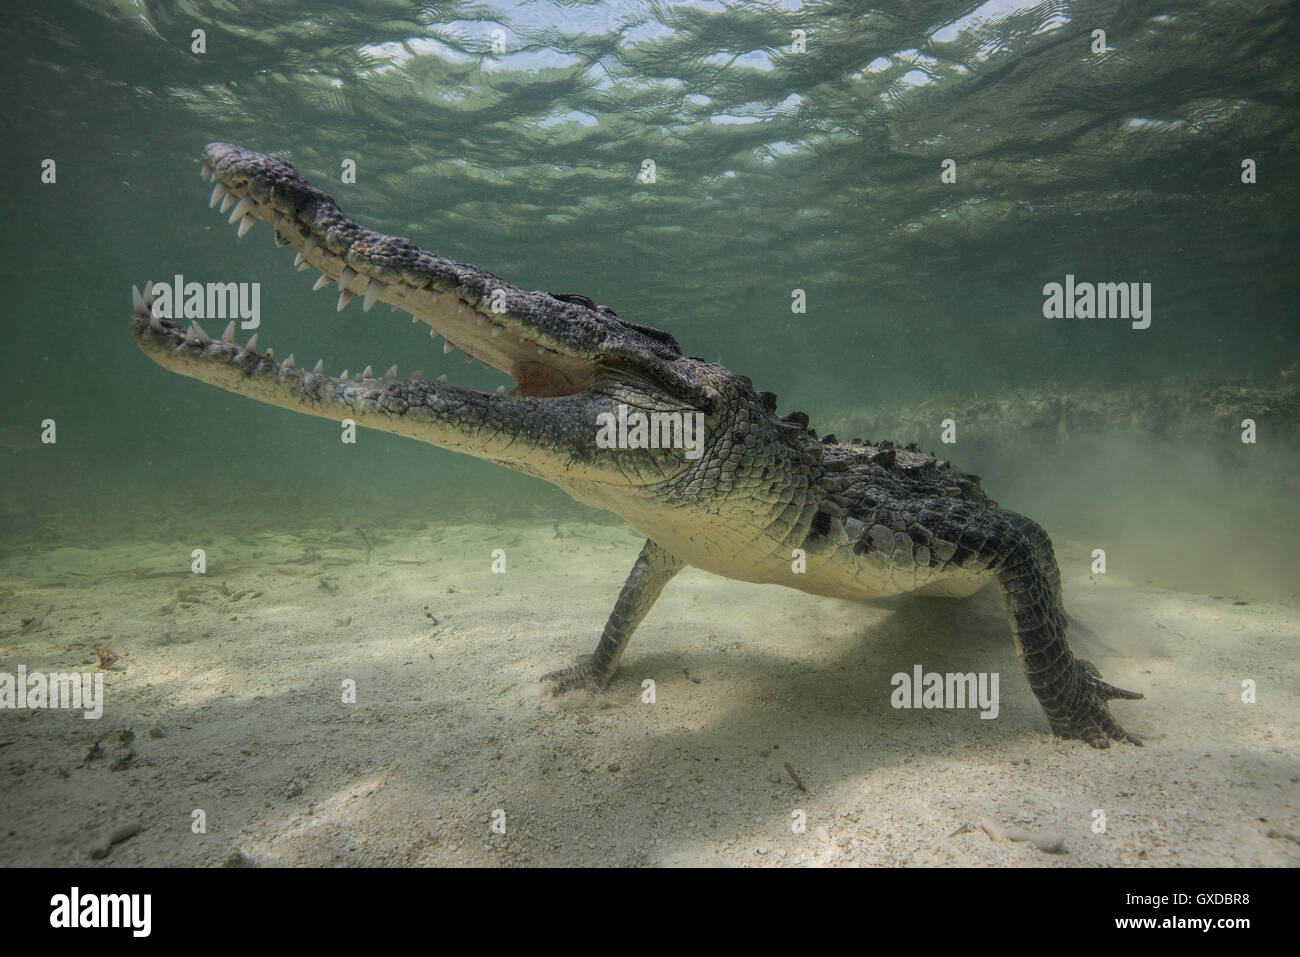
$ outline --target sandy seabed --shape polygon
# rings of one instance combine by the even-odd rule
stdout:
[[[592,649],[642,540],[621,526],[563,522],[512,526],[431,524],[416,528],[244,532],[206,542],[207,574],[190,572],[192,542],[162,541],[11,551],[0,565],[0,670],[100,672],[95,647],[111,649],[100,720],[69,710],[0,710],[0,863],[7,865],[219,865],[1294,866],[1300,863],[1300,745],[1295,602],[1181,593],[1117,575],[1090,576],[1085,545],[1058,540],[1075,651],[1095,662],[1111,683],[1146,693],[1145,701],[1112,703],[1117,718],[1146,744],[1098,750],[1053,738],[1020,670],[996,588],[963,600],[902,598],[872,605],[816,598],[783,588],[731,582],[689,568],[673,581],[639,630],[607,692],[550,697],[538,678]],[[928,671],[1000,673],[1000,711],[992,721],[971,710],[895,710],[890,677],[920,664]],[[493,549],[505,550],[506,573],[492,573]],[[355,682],[356,703],[344,702],[344,682]],[[1245,681],[1254,682],[1256,702],[1242,701]]]

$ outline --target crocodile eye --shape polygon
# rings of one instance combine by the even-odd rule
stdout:
[[[705,386],[703,390],[705,397],[705,404],[704,411],[710,415],[717,413],[723,405],[723,398],[720,392],[709,386]]]

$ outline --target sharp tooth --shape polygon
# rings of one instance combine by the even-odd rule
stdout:
[[[309,233],[304,243],[303,249],[299,251],[295,259],[295,265],[300,265],[308,261],[309,254],[317,244],[317,240],[314,234]]]
[[[340,312],[345,308],[349,301],[356,295],[347,289],[343,289],[340,293],[337,304],[336,311]]]
[[[142,314],[145,310],[143,297],[140,293],[137,286],[133,283],[132,288],[133,311]]]
[[[373,306],[375,302],[386,287],[387,285],[373,278],[369,282],[364,294],[363,305],[363,311],[369,311]]]
[[[447,375],[443,374],[438,376],[435,382],[440,385],[447,385]]]
[[[465,358],[465,362],[470,365],[474,359],[474,355],[467,353]]]
[[[151,293],[153,284],[152,280],[147,282],[142,294],[147,303],[151,305]]]
[[[234,344],[234,335],[235,321],[230,321],[221,336],[221,342],[228,344]]]
[[[452,352],[455,348],[450,341],[445,341],[443,349],[444,354],[448,354]]]
[[[345,265],[338,280],[340,288],[345,288],[357,274],[350,266]]]
[[[345,368],[342,372],[339,377],[342,381],[348,379],[348,370]]]
[[[210,169],[206,163],[201,163],[200,175],[206,182],[209,177]]]
[[[222,199],[220,209],[220,213],[226,213],[230,206],[235,204],[237,200],[234,194],[227,189],[227,190]]]
[[[238,220],[254,208],[254,203],[250,196],[243,196],[236,205],[228,220],[229,224],[234,224]]]
[[[363,371],[362,375],[362,379],[373,379],[373,374],[371,365],[367,365]]]
[[[145,300],[151,316],[155,316],[159,318],[167,318],[161,311],[161,305],[151,300]]]
[[[241,221],[237,231],[237,238],[241,238],[251,229],[255,222],[254,217],[248,216],[241,220]]]
[[[158,316],[150,313],[149,320],[151,329],[155,332],[160,333],[164,332],[164,327]]]
[[[397,376],[397,367],[395,363],[385,372],[383,378],[387,379],[396,378]]]
[[[414,380],[422,380],[424,377],[424,369],[418,369],[412,374],[411,378]]]
[[[495,389],[495,394],[504,394],[505,390],[504,385],[500,385]]]
[[[264,355],[266,359],[271,361],[275,361],[274,353],[273,348],[268,348]]]
[[[291,369],[295,368],[294,359],[294,354],[291,353],[283,362],[283,367],[287,369]]]
[[[415,291],[413,286],[403,283],[403,298],[409,300]]]
[[[465,312],[467,307],[464,302],[457,300],[457,309],[456,314],[458,318]]]
[[[306,271],[307,269],[311,268],[311,264],[306,262],[302,262],[297,268],[298,272]]]
[[[538,345],[537,348],[537,354],[540,356],[546,354],[546,349],[542,346]]]
[[[205,344],[211,341],[195,320],[186,332],[185,341],[186,345],[201,344]]]
[[[256,352],[257,335],[255,332],[243,349],[245,353],[252,353]]]
[[[413,314],[412,317],[412,323],[415,323],[419,321],[419,316]]]
[[[312,371],[314,374],[318,374],[322,373],[323,369],[323,359],[318,359],[318,361],[313,368]]]
[[[219,201],[223,200],[228,194],[228,189],[223,182],[217,181],[212,190],[209,204],[210,208],[215,207]]]
[[[503,327],[495,325],[493,325],[490,333],[493,338],[499,337],[504,331]]]
[[[333,281],[327,274],[322,273],[322,274],[316,281],[313,287],[313,291],[317,291],[319,290]]]

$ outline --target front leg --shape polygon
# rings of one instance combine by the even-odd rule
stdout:
[[[594,653],[582,656],[576,664],[568,668],[546,674],[542,680],[550,683],[553,695],[583,687],[594,689],[603,688],[611,678],[632,635],[669,580],[686,564],[652,541],[647,540],[624,585]]]

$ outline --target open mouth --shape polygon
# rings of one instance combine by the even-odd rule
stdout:
[[[210,144],[203,153],[202,176],[214,183],[209,206],[220,210],[243,237],[259,220],[271,225],[277,245],[294,246],[299,271],[316,270],[315,290],[336,287],[339,312],[356,298],[365,312],[381,301],[411,314],[413,321],[427,324],[434,339],[441,337],[444,355],[463,350],[467,363],[476,359],[514,378],[513,396],[544,398],[574,395],[587,391],[597,368],[596,356],[573,355],[572,343],[564,342],[567,323],[581,323],[581,313],[600,308],[581,296],[528,293],[474,266],[443,259],[405,240],[368,231],[343,215],[330,197],[306,184],[287,163],[224,144]],[[275,363],[284,373],[298,370],[294,354],[279,362],[271,349],[258,353],[256,334],[244,346],[235,343],[233,321],[218,339],[211,338],[195,321],[187,326],[158,314],[150,287],[134,296],[135,313],[148,320],[151,332],[191,348],[202,347],[206,359],[218,358],[213,349],[246,363],[255,358]],[[396,365],[377,377],[370,366],[351,377],[346,369],[336,380],[398,379]],[[539,298],[545,301],[545,316],[537,317]],[[309,373],[324,376],[321,361]],[[246,159],[255,156],[257,169]],[[422,371],[409,377],[422,380]]]

